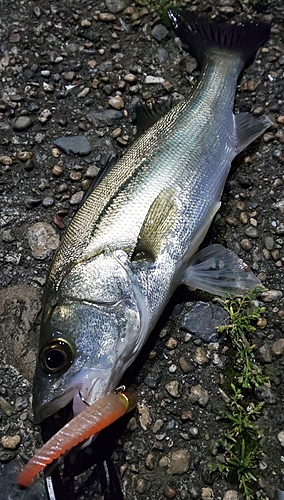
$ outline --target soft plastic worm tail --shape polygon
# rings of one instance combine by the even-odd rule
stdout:
[[[49,464],[74,447],[100,431],[115,421],[124,414],[134,408],[136,402],[134,397],[125,393],[110,393],[100,399],[76,416],[61,429],[35,453],[19,474],[17,480],[17,484],[21,487],[27,487],[35,476]]]

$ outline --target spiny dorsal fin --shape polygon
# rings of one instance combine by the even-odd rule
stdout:
[[[154,261],[157,257],[173,229],[176,222],[178,209],[176,198],[176,190],[170,187],[163,190],[158,196],[152,204],[145,219],[138,238],[136,248],[135,248],[132,260],[136,260],[145,259]]]
[[[162,117],[173,107],[173,103],[171,99],[170,99],[162,103],[156,103],[150,107],[147,105],[142,103],[138,103],[135,108],[136,113],[137,133],[136,138],[143,134],[143,133],[153,125]]]
[[[79,207],[80,208],[94,190],[103,179],[113,167],[119,160],[122,155],[120,151],[113,156],[110,156],[104,164],[103,166],[97,175],[93,179],[89,187],[85,193]]]

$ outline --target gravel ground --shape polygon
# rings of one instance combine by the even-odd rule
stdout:
[[[2,0],[0,20],[0,70],[1,80],[0,115],[0,173],[1,210],[0,337],[0,459],[1,499],[45,499],[46,495],[40,478],[29,491],[19,491],[15,485],[15,473],[41,443],[40,427],[33,425],[31,406],[31,385],[38,335],[38,316],[43,288],[54,251],[90,182],[110,155],[125,149],[135,133],[133,110],[137,101],[180,99],[196,79],[198,72],[195,61],[181,52],[172,34],[163,26],[155,12],[121,0],[104,2],[68,0],[46,3],[42,1]],[[250,17],[269,21],[272,26],[271,38],[245,73],[237,90],[236,111],[249,111],[255,115],[269,114],[274,125],[238,158],[236,169],[227,184],[221,210],[210,233],[209,241],[220,241],[243,257],[270,292],[264,316],[252,338],[258,363],[270,378],[260,423],[264,455],[258,474],[256,498],[277,499],[277,490],[284,490],[284,435],[283,394],[284,310],[283,300],[284,196],[283,190],[284,134],[283,76],[284,72],[284,11],[282,3],[272,0],[254,5],[250,2],[196,0],[188,4],[192,9],[228,20]],[[215,459],[214,442],[225,434],[226,426],[219,413],[224,404],[220,389],[225,364],[226,338],[212,337],[210,344],[187,332],[184,325],[184,316],[200,298],[210,302],[210,297],[182,290],[175,295],[157,334],[158,339],[148,361],[138,375],[133,386],[140,403],[118,443],[115,457],[122,474],[125,499],[157,499],[161,498],[234,500],[242,498],[237,483],[228,481],[221,474],[209,474],[207,465]],[[80,499],[97,498],[91,487]]]

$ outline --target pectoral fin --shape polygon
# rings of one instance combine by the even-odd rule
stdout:
[[[158,196],[152,204],[145,219],[138,238],[136,247],[133,255],[132,260],[138,260],[144,258],[154,261],[157,257],[173,229],[177,219],[178,208],[176,200],[176,193],[174,189],[170,187],[163,190]]]
[[[257,286],[261,286],[261,282],[257,279],[244,262],[233,252],[225,248],[221,245],[216,244],[208,247],[196,253],[192,258],[185,272],[183,283],[187,285],[195,287],[216,295],[225,296],[231,295],[236,296],[242,296],[245,292],[254,288]]]
[[[236,155],[240,152],[252,142],[259,136],[268,128],[272,125],[272,121],[267,117],[265,116],[257,119],[248,113],[246,112],[234,115],[235,121],[235,125],[237,138],[236,151]]]

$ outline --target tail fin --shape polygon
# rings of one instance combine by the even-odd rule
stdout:
[[[240,54],[245,68],[252,63],[257,51],[266,41],[270,34],[270,25],[263,22],[248,21],[236,24],[228,25],[220,25],[214,22],[209,22],[202,17],[185,10],[178,9],[168,11],[169,16],[176,34],[180,39],[186,51],[196,58],[199,64],[202,65],[204,56],[210,48],[221,48],[230,50]]]

